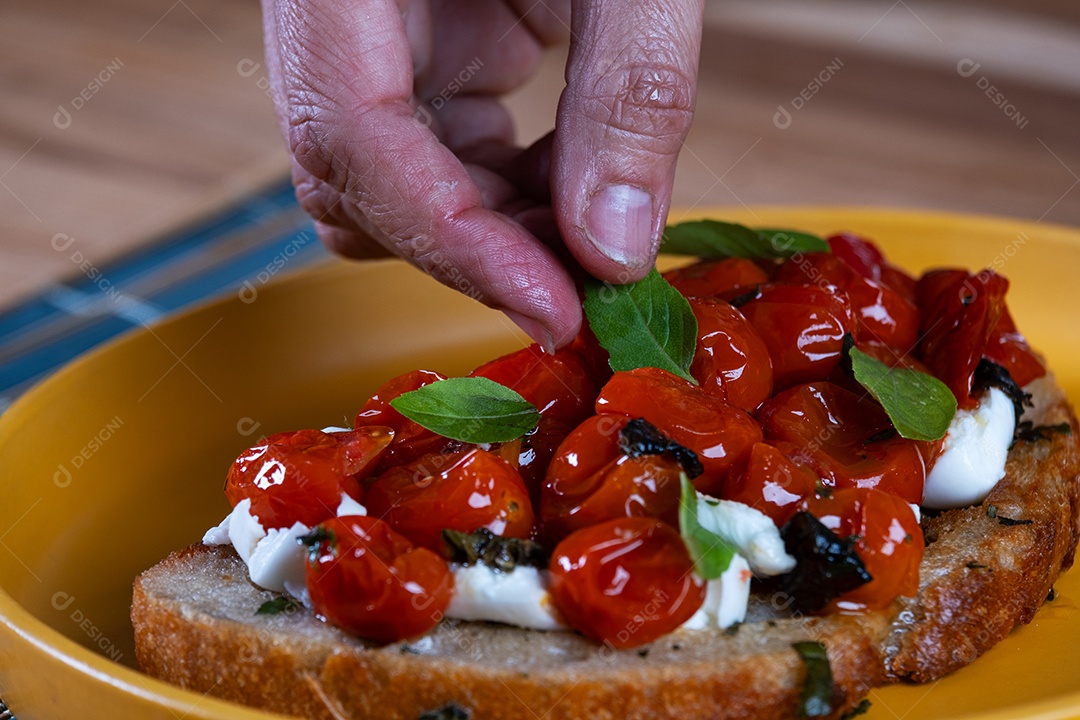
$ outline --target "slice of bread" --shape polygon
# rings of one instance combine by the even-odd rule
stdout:
[[[485,623],[445,621],[423,639],[376,648],[323,623],[307,610],[257,616],[258,607],[276,595],[252,585],[242,562],[231,548],[196,545],[175,553],[136,579],[132,612],[138,661],[146,673],[199,692],[257,707],[310,718],[370,718],[412,720],[453,704],[474,718],[510,720],[796,718],[806,669],[791,644],[813,639],[826,645],[834,678],[833,704],[835,717],[855,706],[871,687],[898,680],[930,681],[974,660],[1017,625],[1029,622],[1061,571],[1071,565],[1077,541],[1080,498],[1077,421],[1060,391],[1047,379],[1036,384],[1036,425],[1068,423],[1073,433],[1052,433],[1045,439],[1019,443],[1011,450],[1005,477],[981,506],[949,511],[923,520],[928,543],[918,597],[898,599],[888,611],[859,616],[792,617],[783,596],[754,597],[746,623],[727,631],[677,631],[649,645],[619,652],[568,632],[545,633]]]

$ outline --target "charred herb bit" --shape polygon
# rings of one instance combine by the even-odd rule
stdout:
[[[971,561],[966,564],[967,569],[985,569],[989,566],[982,564],[975,561]]]
[[[831,668],[825,646],[821,642],[807,641],[793,644],[793,648],[799,655],[804,664],[806,671],[798,713],[800,717],[822,717],[832,714],[832,702],[833,680]]]
[[[785,543],[785,550],[797,560],[795,570],[777,577],[780,589],[792,598],[794,608],[801,612],[814,612],[824,608],[833,598],[873,580],[854,548],[855,542],[849,538],[840,538],[808,512],[799,511],[780,530]]]
[[[1055,589],[1052,585],[1048,592],[1046,597],[1045,602],[1053,602],[1056,598],[1056,593]]]
[[[660,430],[643,418],[637,418],[629,421],[619,432],[620,449],[628,456],[635,458],[647,455],[668,455],[677,462],[691,479],[701,475],[703,467],[696,453],[664,435]]]
[[[329,543],[331,553],[336,557],[337,547],[336,538],[334,534],[323,526],[319,525],[309,533],[297,538],[297,543],[307,548],[309,560],[312,564],[316,563],[322,547],[323,543]]]
[[[862,444],[867,445],[886,440],[888,440],[894,437],[898,434],[894,427],[888,427],[864,440]]]
[[[441,708],[422,713],[418,716],[418,720],[469,720],[472,712],[461,707],[454,702],[451,702]]]
[[[992,519],[997,519],[1000,524],[1005,526],[1026,525],[1033,524],[1033,521],[1029,519],[1014,519],[1000,515],[997,506],[991,504],[987,506],[987,516]]]
[[[1025,442],[1033,442],[1050,440],[1053,435],[1061,434],[1064,435],[1071,435],[1072,431],[1071,425],[1067,422],[1053,425],[1034,426],[1031,421],[1023,421],[1018,424],[1016,429],[1014,442],[1018,441]]]
[[[480,528],[471,533],[445,529],[442,532],[444,547],[444,555],[449,561],[465,565],[483,564],[497,571],[508,573],[519,565],[546,568],[550,557],[549,552],[538,543],[527,539],[499,537],[486,528]]]
[[[1032,407],[1031,395],[1025,392],[1019,387],[1005,368],[983,357],[975,370],[972,388],[972,394],[978,394],[992,387],[999,389],[1009,397],[1013,404],[1014,408],[1016,427],[1019,428],[1021,424],[1020,420],[1025,407]]]
[[[289,614],[297,610],[302,606],[291,598],[283,595],[262,603],[255,613],[257,615],[275,615],[283,613]]]
[[[863,698],[859,703],[859,704],[841,716],[840,720],[851,720],[856,717],[865,714],[871,707],[871,701],[867,698]]]

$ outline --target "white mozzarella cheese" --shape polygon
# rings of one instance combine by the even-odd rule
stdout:
[[[747,560],[736,553],[727,570],[718,578],[708,582],[705,601],[701,607],[682,627],[689,630],[722,629],[743,621],[745,617],[749,599],[752,574]]]
[[[927,475],[922,506],[934,509],[947,509],[968,506],[981,503],[1000,479],[1005,476],[1005,464],[1015,428],[1014,404],[1005,393],[992,387],[981,397],[977,408],[957,412],[947,432],[941,452]]]
[[[763,513],[745,504],[727,500],[717,500],[699,493],[698,520],[702,527],[716,534],[732,545],[737,552],[744,557],[755,574],[765,576],[777,575],[788,572],[795,567],[795,558],[787,553],[778,529],[772,519]]]
[[[521,627],[542,630],[558,630],[567,627],[560,619],[547,590],[547,573],[532,567],[520,566],[508,573],[498,572],[485,565],[478,563],[470,566],[452,566],[454,581],[454,595],[445,613],[447,617],[464,620],[480,620],[504,623]]]

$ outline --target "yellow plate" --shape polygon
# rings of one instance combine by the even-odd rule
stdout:
[[[395,262],[362,264],[332,263],[256,289],[258,294],[224,300],[122,338],[77,361],[25,395],[0,418],[0,695],[22,720],[41,718],[251,719],[272,717],[156,682],[136,672],[128,614],[132,577],[173,550],[193,542],[228,511],[221,484],[230,460],[258,436],[281,430],[346,423],[371,390],[391,375],[420,366],[457,374],[524,342],[504,319]],[[1046,355],[1072,397],[1080,397],[1080,336],[1075,295],[1080,269],[1080,231],[1046,225],[975,217],[882,210],[777,208],[716,212],[711,215],[762,226],[785,226],[821,232],[852,229],[878,241],[892,260],[914,271],[934,265],[996,268],[1013,281],[1010,303],[1019,326]],[[976,663],[936,684],[887,688],[873,693],[870,718],[1080,718],[1080,573],[1070,573],[1058,585],[1058,599]]]

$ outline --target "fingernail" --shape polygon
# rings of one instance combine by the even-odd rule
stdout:
[[[636,268],[652,262],[654,246],[653,234],[653,197],[642,189],[626,185],[615,185],[602,188],[591,197],[585,215],[585,229],[590,240],[599,251],[612,260],[627,267]]]
[[[513,311],[504,310],[504,315],[540,345],[546,354],[555,352],[555,342],[552,334],[543,324],[536,320]]]

